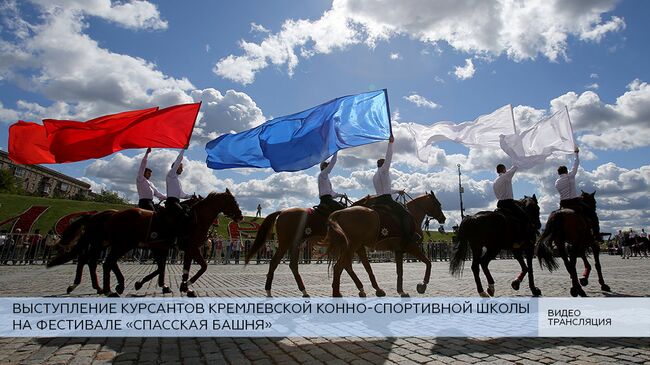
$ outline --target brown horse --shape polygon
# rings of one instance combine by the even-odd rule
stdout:
[[[569,293],[574,297],[579,296],[583,297],[587,296],[582,287],[588,285],[588,278],[591,267],[586,258],[588,248],[592,249],[601,290],[609,292],[611,288],[605,283],[599,258],[600,247],[593,234],[592,225],[584,217],[573,210],[564,208],[555,211],[550,214],[544,231],[537,244],[537,254],[541,267],[547,267],[550,272],[558,268],[553,252],[553,243],[554,243],[562,259],[571,279],[572,285]],[[578,279],[575,265],[578,257],[582,258],[585,264],[584,278]],[[581,199],[591,208],[596,209],[594,195],[582,192]]]
[[[304,297],[309,297],[298,269],[299,252],[301,243],[307,241],[307,247],[320,241],[325,235],[326,231],[327,213],[322,213],[318,209],[304,208],[290,208],[285,210],[274,212],[266,217],[259,228],[254,242],[246,256],[245,261],[247,265],[250,260],[265,243],[269,239],[274,227],[277,233],[278,248],[271,259],[265,285],[266,295],[270,298],[274,273],[287,251],[291,250],[290,267],[299,289]]]
[[[482,297],[492,297],[495,291],[494,285],[495,282],[488,268],[489,262],[495,258],[501,250],[511,250],[520,265],[522,270],[512,283],[512,287],[517,290],[526,273],[529,278],[529,286],[533,296],[541,296],[541,290],[535,286],[534,281],[532,264],[535,239],[537,232],[541,225],[539,218],[540,211],[536,195],[516,201],[526,213],[531,224],[523,230],[524,238],[515,236],[515,224],[502,213],[498,211],[486,211],[465,217],[458,228],[458,244],[454,248],[450,262],[450,271],[453,276],[462,274],[464,262],[468,255],[470,248],[472,253],[472,269],[478,293]],[[488,282],[488,291],[484,291],[480,277],[481,267]],[[524,262],[523,255],[525,253],[527,263]]]
[[[386,222],[379,217],[383,215],[374,209],[361,206],[354,206],[333,213],[329,216],[326,236],[322,242],[328,246],[328,254],[331,260],[336,260],[334,267],[332,288],[334,297],[341,297],[340,282],[342,271],[346,270],[351,277],[359,291],[359,296],[365,296],[363,285],[352,269],[352,261],[355,253],[359,256],[369,274],[372,285],[378,293],[384,291],[379,288],[367,259],[366,247],[376,250],[394,251],[397,271],[397,292],[403,297],[409,296],[403,289],[403,253],[410,254],[426,264],[426,269],[423,282],[417,285],[417,291],[421,294],[425,292],[431,274],[431,262],[424,254],[418,242],[409,242],[403,246],[403,238],[388,233],[388,229],[384,226]],[[446,219],[439,202],[432,191],[407,203],[407,207],[415,223],[417,233],[423,238],[421,226],[425,216],[429,215],[442,224]]]

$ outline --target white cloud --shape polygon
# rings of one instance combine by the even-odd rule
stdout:
[[[594,82],[594,83],[586,85],[585,87],[586,89],[597,90],[599,88],[599,84]]]
[[[414,104],[419,107],[422,107],[431,109],[435,109],[440,107],[441,106],[434,102],[429,100],[422,96],[417,94],[413,94],[411,95],[402,97],[406,100]]]
[[[256,23],[252,22],[250,31],[253,32],[265,33],[269,33],[270,31],[263,26]]]
[[[31,24],[23,20],[18,10],[13,13],[1,15],[4,22],[8,16],[16,17],[27,26],[28,32],[15,27],[9,29],[15,36],[13,41],[0,41],[0,49],[11,51],[12,57],[3,56],[0,68],[1,77],[29,91],[39,93],[54,101],[55,108],[64,114],[50,114],[46,117],[80,119],[130,109],[154,105],[166,106],[191,101],[187,92],[195,88],[186,78],[177,79],[163,74],[154,64],[139,58],[112,52],[102,47],[84,32],[88,25],[84,19],[89,16],[97,16],[127,28],[152,30],[165,29],[168,23],[161,19],[155,6],[145,1],[123,4],[100,0],[86,1],[35,1],[40,14]],[[54,106],[42,106],[34,103],[20,102],[15,112],[28,117],[37,109],[50,109]]]
[[[435,81],[439,83],[445,83],[445,80],[438,76],[435,76],[434,78],[434,82]]]
[[[227,90],[225,94],[213,88],[201,90],[195,90],[190,93],[195,102],[202,101],[201,116],[199,120],[195,126],[194,135],[198,142],[203,142],[214,139],[219,135],[233,131],[237,132],[251,128],[263,123],[266,120],[261,110],[251,98],[247,94],[233,90]]]
[[[391,60],[401,60],[402,58],[400,54],[398,53],[390,53],[390,56],[389,56]]]
[[[591,73],[590,76],[590,78],[594,79],[598,79],[599,78],[599,74],[595,73]]]
[[[474,76],[475,70],[472,59],[466,59],[465,62],[465,66],[458,66],[455,68],[454,75],[459,79],[463,80],[471,78]]]
[[[435,47],[440,42],[445,42],[455,49],[477,57],[494,57],[503,54],[516,61],[534,59],[540,54],[552,61],[566,57],[568,38],[573,37],[583,41],[598,42],[607,34],[623,30],[626,24],[622,18],[613,15],[609,20],[603,20],[602,15],[614,9],[616,0],[565,3],[540,0],[521,2],[498,0],[474,2],[448,2],[434,5],[427,1],[396,2],[387,0],[334,0],[331,8],[317,20],[286,20],[279,33],[270,33],[258,44],[241,41],[240,45],[243,52],[242,56],[229,55],[219,60],[214,69],[215,73],[225,78],[245,84],[253,83],[256,73],[270,65],[280,66],[285,64],[290,77],[299,62],[300,57],[307,58],[317,54],[324,54],[356,44],[364,43],[373,48],[378,41],[386,40],[396,36],[405,35]]]

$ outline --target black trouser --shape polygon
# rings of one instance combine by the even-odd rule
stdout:
[[[140,199],[138,203],[138,207],[142,209],[151,211],[155,211],[155,206],[152,199]]]
[[[173,197],[168,197],[165,202],[165,207],[169,210],[170,214],[174,219],[176,224],[175,231],[178,246],[182,249],[184,242],[180,239],[183,233],[182,229],[188,220],[186,213],[182,206],[180,204],[180,199]]]
[[[329,195],[326,195],[320,196],[320,205],[326,207],[331,211],[334,211],[344,209],[345,207],[344,205],[340,203],[333,199],[331,195],[327,194]]]

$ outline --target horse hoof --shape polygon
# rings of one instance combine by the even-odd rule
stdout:
[[[426,290],[428,284],[420,283],[416,285],[416,289],[419,294],[424,294]]]
[[[489,287],[487,291],[487,293],[490,297],[494,297],[495,292],[495,288],[493,287]]]
[[[195,291],[191,289],[188,289],[186,293],[187,297],[193,298],[197,297],[197,295]]]
[[[520,288],[520,281],[516,280],[513,280],[511,284],[511,286],[513,289],[518,291]]]
[[[538,288],[534,288],[532,291],[532,293],[534,297],[538,297],[542,295],[542,293],[540,289]]]
[[[118,294],[122,294],[123,293],[125,288],[124,289],[124,285],[120,284],[118,284],[115,289]]]
[[[408,293],[404,292],[400,294],[400,297],[405,298],[411,297],[410,296]]]
[[[69,286],[66,291],[67,293],[68,294],[69,294],[76,288],[73,286]]]
[[[165,294],[171,294],[172,292],[172,290],[167,286],[163,286],[162,289],[162,293]]]
[[[336,293],[336,292],[332,294],[332,297],[337,298],[341,298],[342,296],[342,294],[340,292]]]
[[[97,294],[101,295],[102,294],[104,293],[102,289],[101,288],[97,288],[96,290]]]
[[[271,298],[273,297],[270,290],[266,290],[266,297]]]
[[[382,297],[386,296],[386,292],[382,289],[378,289],[377,291],[376,289],[376,296],[378,297]]]
[[[572,287],[570,290],[570,293],[572,297],[577,297],[578,295],[578,290],[576,288]]]
[[[610,287],[606,284],[602,284],[601,287],[601,289],[602,291],[611,292],[611,291]]]
[[[580,288],[578,290],[578,295],[581,297],[587,297],[587,295],[585,291]]]
[[[135,290],[139,290],[141,289],[143,285],[140,281],[136,281],[134,285]]]
[[[479,291],[479,296],[483,298],[491,298],[491,296],[487,293],[484,291],[480,292]]]
[[[184,292],[188,292],[188,286],[187,282],[182,282],[179,288],[180,291],[186,293]]]
[[[107,297],[112,298],[118,298],[121,296],[118,293],[112,292],[108,294],[107,293]]]
[[[364,292],[366,291],[359,291],[359,297],[364,298],[368,297],[366,296],[368,295]]]
[[[305,298],[310,298],[310,295],[306,293],[303,293],[302,297]]]
[[[583,278],[585,277],[581,278],[580,277],[579,281],[582,286],[587,286],[588,284],[588,278]]]

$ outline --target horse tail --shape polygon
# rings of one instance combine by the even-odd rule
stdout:
[[[348,239],[340,225],[336,220],[337,215],[335,211],[329,218],[327,224],[327,230],[325,238],[321,242],[327,246],[326,254],[330,263],[335,260],[339,258],[348,246]]]
[[[536,254],[542,268],[546,267],[551,272],[559,268],[559,266],[553,254],[552,241],[553,234],[557,229],[561,229],[561,220],[559,214],[551,213],[543,233],[539,239],[536,246]]]
[[[64,248],[69,247],[68,251],[64,249],[62,253],[47,263],[47,268],[62,265],[76,258],[84,247],[84,245],[79,243],[84,235],[84,228],[94,214],[87,214],[89,215],[84,215],[70,224],[68,226],[63,232],[57,245]]]
[[[265,243],[271,233],[277,217],[282,211],[276,211],[265,218],[260,226],[253,244],[250,248],[245,258],[245,264],[248,264],[253,255],[256,254]]]
[[[464,263],[468,255],[470,245],[469,244],[469,240],[467,236],[467,230],[472,231],[470,226],[472,221],[472,217],[469,217],[462,221],[458,229],[457,237],[457,241],[452,249],[452,255],[450,261],[450,267],[449,272],[454,276],[461,276],[464,268]]]

